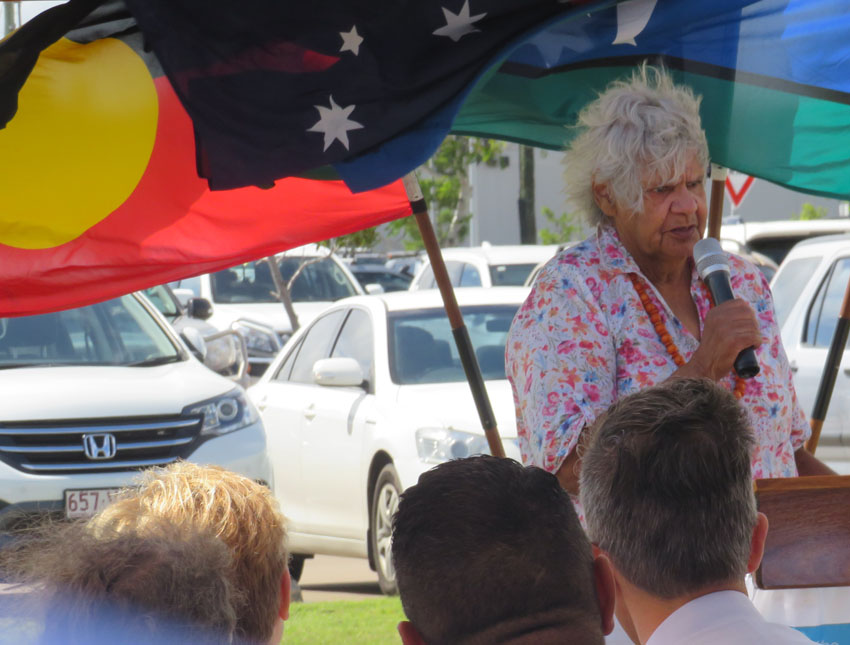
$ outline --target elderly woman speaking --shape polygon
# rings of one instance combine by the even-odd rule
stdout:
[[[699,115],[699,101],[688,88],[675,86],[665,71],[643,66],[626,82],[614,83],[580,114],[577,135],[567,152],[565,177],[569,202],[597,227],[594,236],[560,253],[544,267],[513,323],[507,342],[507,372],[514,391],[520,446],[524,462],[555,472],[565,490],[577,495],[581,437],[597,416],[622,396],[673,377],[707,377],[730,388],[749,412],[757,443],[752,459],[754,478],[779,477],[832,472],[802,447],[810,430],[796,398],[790,369],[781,341],[768,284],[759,270],[739,257],[729,256],[732,288],[737,298],[715,306],[695,269],[692,250],[705,231],[707,209],[705,191],[708,150]],[[751,380],[738,379],[732,369],[737,354],[753,346],[762,371]]]

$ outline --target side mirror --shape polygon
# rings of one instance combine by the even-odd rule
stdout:
[[[375,283],[365,284],[364,289],[367,294],[372,295],[381,294],[385,292],[384,288],[379,284]]]
[[[207,350],[203,336],[199,330],[193,327],[185,327],[180,333],[181,337],[198,360],[205,362]]]
[[[319,385],[343,387],[359,387],[363,385],[364,377],[360,364],[354,358],[329,358],[316,361],[313,367],[313,379]]]
[[[198,297],[194,297],[189,300],[187,306],[187,313],[190,317],[202,320],[206,320],[212,316],[212,305],[208,299]]]

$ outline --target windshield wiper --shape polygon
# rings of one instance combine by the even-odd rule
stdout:
[[[141,361],[125,364],[129,367],[151,367],[179,361],[183,360],[180,355],[174,354],[176,355],[171,355],[152,357]]]

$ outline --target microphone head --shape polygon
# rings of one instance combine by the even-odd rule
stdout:
[[[729,272],[729,267],[726,252],[723,251],[719,241],[713,238],[706,238],[699,241],[695,244],[693,254],[697,270],[700,278],[705,279],[707,275],[718,270]]]

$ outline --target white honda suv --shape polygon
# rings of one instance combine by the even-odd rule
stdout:
[[[242,387],[206,368],[188,349],[144,295],[132,294],[93,305],[54,313],[16,318],[0,318],[0,532],[5,533],[43,513],[72,518],[89,516],[108,503],[112,492],[131,483],[139,470],[184,459],[204,464],[217,464],[272,486],[264,427]]]

